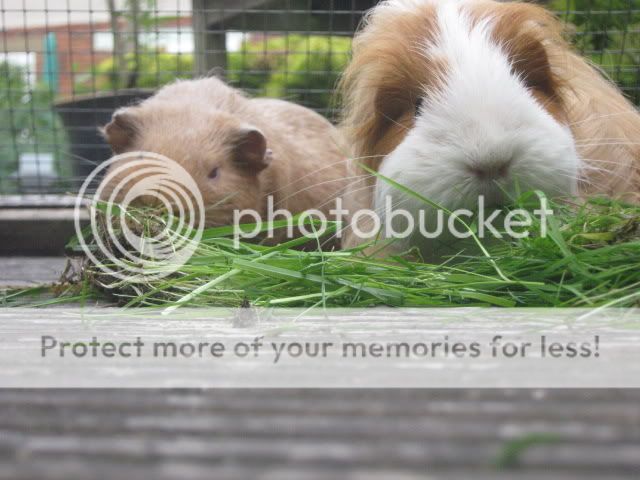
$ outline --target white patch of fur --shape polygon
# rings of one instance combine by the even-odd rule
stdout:
[[[504,191],[511,192],[539,189],[550,195],[568,195],[576,192],[579,161],[569,129],[556,121],[533,97],[519,78],[513,74],[506,53],[490,37],[492,21],[479,22],[474,28],[464,10],[464,1],[446,1],[438,4],[438,23],[440,30],[436,43],[425,47],[425,55],[443,56],[448,64],[445,88],[438,92],[425,92],[425,101],[414,126],[402,142],[382,163],[380,173],[449,209],[475,207],[479,195],[484,195],[488,203],[504,201]],[[399,191],[380,179],[376,188],[375,208],[384,217],[385,196],[393,196],[393,205],[411,211],[417,219],[417,211],[426,209],[424,203]],[[498,162],[511,158],[510,177],[498,182],[479,179],[469,170],[487,163]],[[405,7],[415,4],[415,0],[394,0],[386,6],[401,4]]]

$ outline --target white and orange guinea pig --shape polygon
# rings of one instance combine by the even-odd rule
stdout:
[[[551,197],[601,193],[637,201],[640,197],[640,115],[609,80],[572,50],[563,37],[563,25],[542,7],[524,3],[501,3],[490,0],[388,0],[369,11],[354,41],[352,60],[343,77],[340,88],[344,104],[342,127],[354,164],[363,164],[448,209],[475,208],[479,195],[484,197],[486,206],[500,205],[518,191],[541,190]],[[350,206],[373,206],[384,220],[384,199],[391,197],[394,208],[402,207],[415,215],[427,206],[423,202],[378,178],[368,177],[351,187]],[[423,243],[418,233],[396,243],[398,249],[419,246],[428,257],[434,241]],[[343,244],[349,247],[362,241],[350,231]]]
[[[268,220],[267,212],[268,198],[272,197],[274,211],[281,208],[294,214],[310,209],[319,209],[329,217],[329,211],[333,206],[332,200],[341,193],[346,183],[346,154],[338,148],[337,130],[329,121],[311,110],[282,100],[261,98],[251,99],[218,79],[210,78],[178,81],[162,88],[152,97],[137,105],[115,111],[111,121],[103,129],[104,136],[116,154],[131,152],[154,152],[177,162],[191,175],[203,198],[206,226],[231,225],[234,219],[234,211],[251,210],[257,211],[264,223]],[[144,158],[135,157],[121,161],[130,163],[120,176],[115,174],[104,186],[103,198],[108,198],[124,177],[134,168],[146,169]],[[154,203],[152,196],[143,196],[140,203]],[[116,200],[125,195],[130,187],[125,184]],[[243,217],[245,222],[253,223],[252,217]],[[117,168],[121,164],[116,162],[110,168]],[[285,228],[275,233],[287,233]]]

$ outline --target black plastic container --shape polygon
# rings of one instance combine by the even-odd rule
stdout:
[[[151,96],[155,92],[151,90],[137,90],[121,90],[116,94],[94,95],[87,97],[77,97],[72,100],[59,102],[55,106],[56,112],[60,115],[68,135],[74,187],[78,187],[97,165],[111,156],[111,150],[99,132],[99,128],[109,122],[112,114],[118,108],[135,104]]]

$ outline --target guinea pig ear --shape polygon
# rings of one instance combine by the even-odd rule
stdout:
[[[552,72],[546,49],[540,40],[529,34],[524,33],[507,43],[507,47],[513,71],[518,74],[527,87],[538,90],[548,95],[553,95],[555,92],[555,78]]]
[[[129,109],[120,109],[114,113],[111,120],[106,126],[101,129],[102,134],[111,147],[114,153],[119,154],[131,147],[139,130],[139,120],[130,107]]]
[[[268,167],[271,161],[271,157],[270,152],[267,148],[267,142],[265,137],[261,131],[253,127],[243,127],[237,132],[233,141],[233,151],[232,153],[234,162],[239,166],[255,173],[258,173]]]

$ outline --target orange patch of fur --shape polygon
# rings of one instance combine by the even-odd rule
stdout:
[[[372,15],[368,17],[368,25],[353,40],[353,57],[343,76],[339,87],[345,106],[342,124],[348,140],[359,162],[371,168],[377,168],[383,156],[391,152],[402,140],[407,130],[413,126],[415,103],[417,99],[424,95],[424,91],[435,88],[441,83],[447,65],[440,59],[428,58],[422,52],[425,44],[437,36],[435,9],[432,5],[425,4],[414,15],[403,12],[385,11],[385,15]]]
[[[562,78],[554,73],[549,55],[545,46],[549,41],[564,43],[560,26],[554,17],[543,9],[532,4],[501,4],[499,13],[496,17],[496,23],[492,31],[492,37],[506,52],[513,67],[514,73],[520,76],[531,93],[542,106],[559,122],[565,125],[568,121],[567,114],[561,93],[562,89],[565,85]],[[492,7],[493,2],[480,2],[479,6],[488,5],[484,8],[478,7],[475,13],[478,19],[488,15],[494,15]]]

